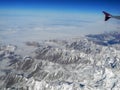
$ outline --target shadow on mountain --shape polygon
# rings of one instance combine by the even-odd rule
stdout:
[[[87,37],[89,37],[87,38],[97,44],[107,46],[109,45],[120,44],[120,31],[113,31],[115,32],[110,32],[101,34],[91,35],[93,34],[87,35],[85,36]]]

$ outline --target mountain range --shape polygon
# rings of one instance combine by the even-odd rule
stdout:
[[[53,39],[55,40],[47,40],[43,42],[40,43],[36,42],[25,42],[26,48],[22,49],[15,45],[6,45],[1,42],[0,45],[0,90],[119,90],[120,86],[120,53],[120,31],[115,31],[117,32],[112,32],[100,34],[92,35],[92,34],[75,38],[71,39],[63,40]],[[27,49],[29,49],[29,54],[27,50]]]

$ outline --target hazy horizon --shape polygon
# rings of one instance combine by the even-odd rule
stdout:
[[[104,16],[102,12],[103,10],[116,15],[120,15],[120,11],[119,13],[120,7],[120,3],[115,0],[66,0],[10,0],[1,0],[0,3],[0,40],[3,42],[7,42],[11,43],[16,42],[31,41],[51,39],[57,38],[61,38],[78,36],[82,35],[99,33],[113,31],[119,30],[120,26],[119,27],[120,21],[112,19],[111,19],[107,22],[104,21]]]

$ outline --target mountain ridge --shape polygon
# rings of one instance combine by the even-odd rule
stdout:
[[[115,42],[118,38],[119,40],[119,35],[120,33],[111,33],[113,32],[108,33],[95,35],[89,35],[75,39],[67,40],[47,40],[42,43],[31,42],[27,43],[28,44],[28,49],[33,47],[35,48],[31,50],[31,52],[26,55],[22,55],[21,53],[25,51],[22,51],[18,53],[19,47],[18,47],[14,45],[4,45],[0,44],[0,89],[3,90],[84,90],[115,90],[119,90],[120,86],[119,78],[120,78],[119,74],[120,74],[119,70],[120,68],[120,49],[117,49],[115,45],[117,45],[117,47],[120,47],[120,44],[118,43],[111,44],[107,42],[106,44],[107,45],[101,44],[106,40],[111,40],[111,38],[107,38],[112,35],[112,39],[116,35]],[[93,39],[96,38],[96,41]],[[35,46],[31,46],[35,44]],[[107,43],[110,44],[108,46]]]

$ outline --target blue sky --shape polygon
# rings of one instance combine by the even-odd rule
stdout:
[[[100,33],[109,31],[118,30],[120,29],[120,22],[116,20],[112,19],[111,19],[107,22],[104,21],[104,16],[102,12],[103,10],[113,14],[116,15],[120,15],[120,4],[119,0],[0,0],[0,40],[8,42],[14,42],[19,41],[21,42],[31,40],[40,40],[56,38],[71,37],[78,36],[86,34]]]
[[[120,5],[119,7],[120,3],[119,0],[0,0],[0,9],[15,10],[29,10],[34,11],[34,10],[38,11],[42,10],[46,11],[44,10],[48,11],[46,10],[59,11],[71,12],[75,12],[75,11],[79,13],[86,12],[90,13],[99,12],[103,10],[106,10],[111,12],[120,13],[119,11],[120,9]]]

